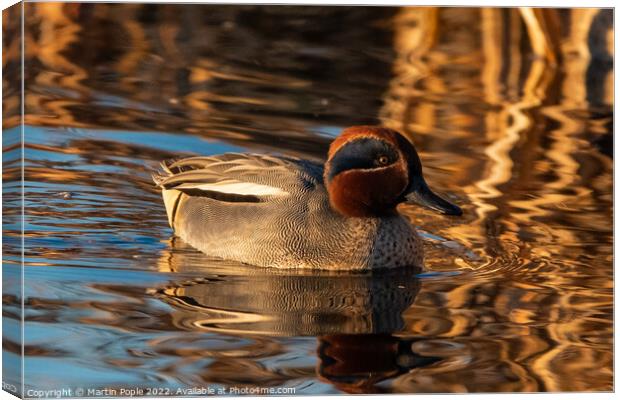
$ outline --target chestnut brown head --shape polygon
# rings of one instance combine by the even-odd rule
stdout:
[[[341,214],[350,217],[378,217],[392,214],[399,203],[413,201],[432,209],[448,215],[462,215],[460,208],[439,197],[430,190],[423,177],[421,162],[413,144],[398,132],[387,128],[371,126],[356,126],[345,129],[331,144],[325,169],[324,179],[328,192],[331,206]]]

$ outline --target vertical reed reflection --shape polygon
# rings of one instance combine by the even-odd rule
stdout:
[[[296,385],[307,392],[415,392],[612,390],[612,257],[613,31],[611,10],[592,9],[224,6],[81,3],[26,3],[25,47],[26,79],[26,263],[32,286],[26,300],[29,364],[27,375],[63,385],[65,366],[77,367],[103,387],[120,376],[137,385],[158,380],[183,384],[242,384],[238,371],[247,371],[247,380],[256,385]],[[443,218],[411,206],[401,207],[427,238],[426,277],[342,277],[274,275],[208,259],[189,248],[177,248],[149,173],[160,160],[180,155],[238,151],[276,152],[321,159],[331,138],[345,125],[380,123],[407,133],[420,151],[428,181],[465,208],[463,219]],[[15,24],[4,27],[4,183],[19,181],[19,79],[11,79],[21,64]],[[18,186],[5,185],[4,255],[16,266],[20,242]],[[4,296],[6,322],[19,321],[19,295]],[[87,332],[89,343],[64,339],[74,331]],[[81,348],[96,347],[96,357],[81,357]],[[3,13],[4,22],[17,21],[11,11]],[[19,349],[12,337],[8,349]]]
[[[488,376],[480,383],[465,371],[434,367],[397,378],[396,386],[404,392],[432,391],[513,391],[517,387],[527,391],[584,390],[593,380],[610,389],[611,359],[604,346],[582,346],[581,339],[565,334],[570,331],[594,334],[598,343],[611,344],[612,326],[597,319],[610,317],[607,301],[611,295],[610,247],[594,256],[586,255],[594,247],[609,246],[611,230],[610,174],[596,175],[596,183],[589,177],[592,171],[612,170],[612,159],[582,142],[589,135],[611,136],[611,131],[600,128],[611,122],[611,104],[605,90],[597,90],[597,85],[589,77],[589,70],[605,70],[610,55],[605,44],[610,25],[592,23],[595,19],[605,22],[610,10],[528,10],[483,8],[479,10],[438,10],[435,22],[441,29],[405,24],[395,17],[395,33],[418,39],[404,46],[396,39],[395,81],[387,91],[382,113],[385,123],[406,129],[420,148],[428,166],[449,171],[468,171],[463,177],[456,174],[461,190],[471,203],[467,224],[447,224],[432,233],[456,239],[482,254],[482,263],[457,257],[456,262],[487,276],[506,275],[536,283],[549,293],[536,300],[530,287],[517,290],[507,283],[488,290],[478,281],[449,288],[431,284],[424,285],[415,305],[404,314],[410,318],[409,328],[414,334],[429,337],[453,338],[467,349],[475,345],[471,338],[482,320],[494,323],[505,338],[514,323],[524,327],[538,320],[544,328],[536,333],[517,330],[523,341],[542,339],[539,350],[513,364],[485,366],[483,359],[472,374]],[[481,292],[486,292],[484,303],[514,302],[515,294],[524,299],[516,308],[541,302],[549,305],[543,316],[524,309],[493,310],[488,316],[482,303],[474,303]],[[600,286],[594,285],[576,295],[580,274],[586,269],[608,282]],[[455,14],[470,27],[480,27],[479,33],[461,34],[458,41],[449,35],[461,32],[446,23]],[[410,58],[423,61],[424,66],[401,71],[397,61]],[[458,64],[466,60],[480,60],[479,78]],[[427,40],[437,31],[434,46],[425,46],[420,37],[404,33],[413,29],[424,33]],[[465,156],[459,136],[469,137],[478,147]],[[594,308],[583,307],[568,318],[576,296]],[[443,59],[434,53],[458,42],[461,46]],[[427,311],[422,305],[432,293],[445,293],[445,299],[437,298]],[[602,212],[589,221],[580,216],[580,211],[597,209]],[[468,110],[466,102],[486,105],[484,111]],[[559,368],[559,359],[571,357],[570,367]],[[567,371],[581,364],[581,377]],[[512,373],[516,386],[504,381]],[[389,118],[398,114],[401,126]],[[510,340],[497,342],[511,349]],[[437,312],[437,307],[445,307],[446,316]],[[507,370],[493,378],[496,368]],[[408,209],[417,220],[427,220]],[[403,116],[415,116],[413,124]],[[400,84],[406,78],[409,88]],[[587,114],[601,121],[598,125]],[[456,70],[460,78],[451,79]],[[599,190],[607,187],[607,196]],[[507,314],[510,322],[501,322]],[[535,40],[545,40],[543,47]],[[470,378],[478,382],[469,386]],[[471,356],[484,356],[476,351]]]

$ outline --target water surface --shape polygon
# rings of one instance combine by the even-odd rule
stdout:
[[[26,3],[25,159],[24,338],[26,389],[159,387],[167,389],[252,387],[295,388],[297,394],[544,391],[608,391],[612,389],[612,59],[605,41],[611,29],[611,10],[558,10],[560,59],[553,65],[532,53],[526,30],[516,10],[212,6]],[[464,208],[463,218],[445,217],[408,205],[400,209],[424,235],[427,258],[424,270],[354,275],[263,270],[207,257],[172,236],[160,195],[149,176],[162,159],[236,151],[270,152],[322,160],[329,142],[344,127],[357,124],[381,124],[403,131],[416,143],[430,184]],[[20,252],[19,195],[19,129],[16,125],[18,80],[5,79],[4,174],[4,363],[19,365]],[[19,58],[8,58],[5,71],[14,71]]]

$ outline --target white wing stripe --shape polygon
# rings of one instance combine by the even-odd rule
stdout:
[[[265,196],[288,196],[289,193],[279,188],[271,186],[254,183],[227,180],[225,181],[210,183],[185,183],[176,187],[176,189],[196,189],[208,191],[213,191],[230,194]]]

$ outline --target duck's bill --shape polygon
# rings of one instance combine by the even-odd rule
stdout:
[[[423,183],[417,188],[413,190],[405,196],[406,198],[406,203],[412,204],[414,203],[425,207],[440,213],[447,215],[459,216],[462,215],[462,209],[458,206],[444,199],[436,194],[428,187],[426,183]]]

